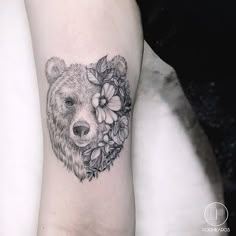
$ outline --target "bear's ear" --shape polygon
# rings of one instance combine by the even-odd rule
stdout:
[[[57,80],[62,74],[64,71],[66,66],[64,60],[61,59],[56,57],[53,57],[49,59],[46,64],[45,69],[46,76],[49,83],[50,84],[51,84]]]
[[[127,63],[125,59],[125,58],[122,57],[118,55],[119,56],[115,56],[112,60],[113,61],[111,61],[114,68],[118,69],[118,70],[120,74],[120,76],[125,76],[127,72]]]

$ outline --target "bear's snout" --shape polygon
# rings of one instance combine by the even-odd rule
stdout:
[[[96,132],[93,132],[97,129],[96,128],[93,123],[89,122],[79,119],[73,123],[70,129],[71,131],[71,138],[76,145],[76,146],[80,147],[84,147],[91,143],[94,139],[96,136]]]
[[[75,123],[73,127],[73,131],[74,135],[79,136],[81,139],[84,135],[85,136],[89,133],[90,129],[90,125],[87,122],[83,121],[79,121]]]

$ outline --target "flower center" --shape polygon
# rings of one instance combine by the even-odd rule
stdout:
[[[104,107],[106,106],[108,102],[106,98],[103,96],[101,98],[100,96],[99,102],[99,106],[103,108]]]

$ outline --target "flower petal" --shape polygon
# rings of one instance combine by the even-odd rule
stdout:
[[[108,142],[109,145],[113,145],[114,143],[114,141],[112,140]]]
[[[106,143],[105,148],[106,153],[109,153],[110,149],[110,146],[107,144]]]
[[[124,139],[126,139],[128,137],[129,131],[128,133],[128,128],[124,128],[123,131],[124,135]]]
[[[120,141],[123,143],[125,138],[124,137],[125,135],[123,130],[119,130],[121,131],[118,133]]]
[[[107,132],[109,132],[110,128],[110,125],[107,125],[106,123],[105,127]]]
[[[108,108],[105,109],[106,117],[106,123],[111,124],[115,121],[117,120],[117,116],[113,111]]]
[[[120,122],[126,126],[128,126],[128,118],[126,116],[122,116],[120,119]]]
[[[104,96],[109,100],[112,98],[115,92],[115,90],[114,86],[108,83],[104,84],[104,85],[102,89],[102,93],[101,91],[102,96]]]
[[[112,138],[114,141],[116,143],[120,145],[122,144],[122,143],[119,138],[119,135],[116,135],[112,134]]]
[[[115,111],[119,111],[121,108],[121,101],[119,96],[116,96],[112,97],[109,101],[107,105],[111,110]]]
[[[101,149],[99,148],[95,148],[97,149],[94,149],[91,155],[91,160],[95,160],[96,159],[100,156],[101,152]]]
[[[114,80],[114,84],[118,87],[119,83],[117,79],[117,76]]]
[[[114,122],[111,115],[109,114],[111,113],[106,113],[106,120],[105,118],[106,123],[111,124]]]
[[[97,146],[101,147],[105,146],[105,143],[103,142],[101,142],[97,144],[99,145]]]
[[[106,124],[103,126],[103,132],[102,132],[104,135],[108,133],[110,129],[110,125]]]
[[[113,129],[114,135],[117,135],[118,132],[120,127],[119,126],[119,122],[120,121],[116,122]]]
[[[96,111],[96,115],[99,123],[100,123],[106,119],[106,115],[104,110],[102,108],[98,107],[97,107]]]
[[[92,149],[89,149],[85,151],[84,150],[83,155],[87,155],[91,154]]]
[[[107,136],[106,134],[103,138],[104,142],[108,142],[109,140],[108,134]]]
[[[100,93],[96,93],[92,98],[92,104],[94,108],[97,108],[99,104]]]
[[[114,121],[117,121],[118,118],[116,113],[111,110],[109,111]]]
[[[123,98],[124,96],[124,92],[122,88],[119,88],[119,91],[122,96]]]

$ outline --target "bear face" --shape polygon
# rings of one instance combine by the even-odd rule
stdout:
[[[107,62],[107,57],[104,57],[95,64],[91,64],[87,66],[74,64],[67,67],[62,59],[53,57],[47,61],[46,68],[46,76],[50,85],[47,97],[47,116],[49,133],[53,150],[57,158],[63,162],[66,167],[74,172],[77,177],[81,180],[85,178],[91,179],[98,176],[98,173],[106,169],[110,169],[110,165],[120,152],[123,146],[124,141],[128,136],[128,121],[131,108],[131,100],[129,94],[129,86],[126,78],[127,64],[123,57],[118,56]]]
[[[48,106],[48,115],[50,115],[52,119],[56,121],[57,127],[56,131],[60,131],[66,140],[70,140],[73,141],[74,145],[78,147],[84,147],[91,143],[96,141],[97,135],[98,124],[95,115],[94,107],[92,106],[91,99],[94,95],[100,91],[99,87],[90,83],[85,76],[85,69],[81,66],[73,65],[67,69],[59,79],[51,86],[49,95]]]

